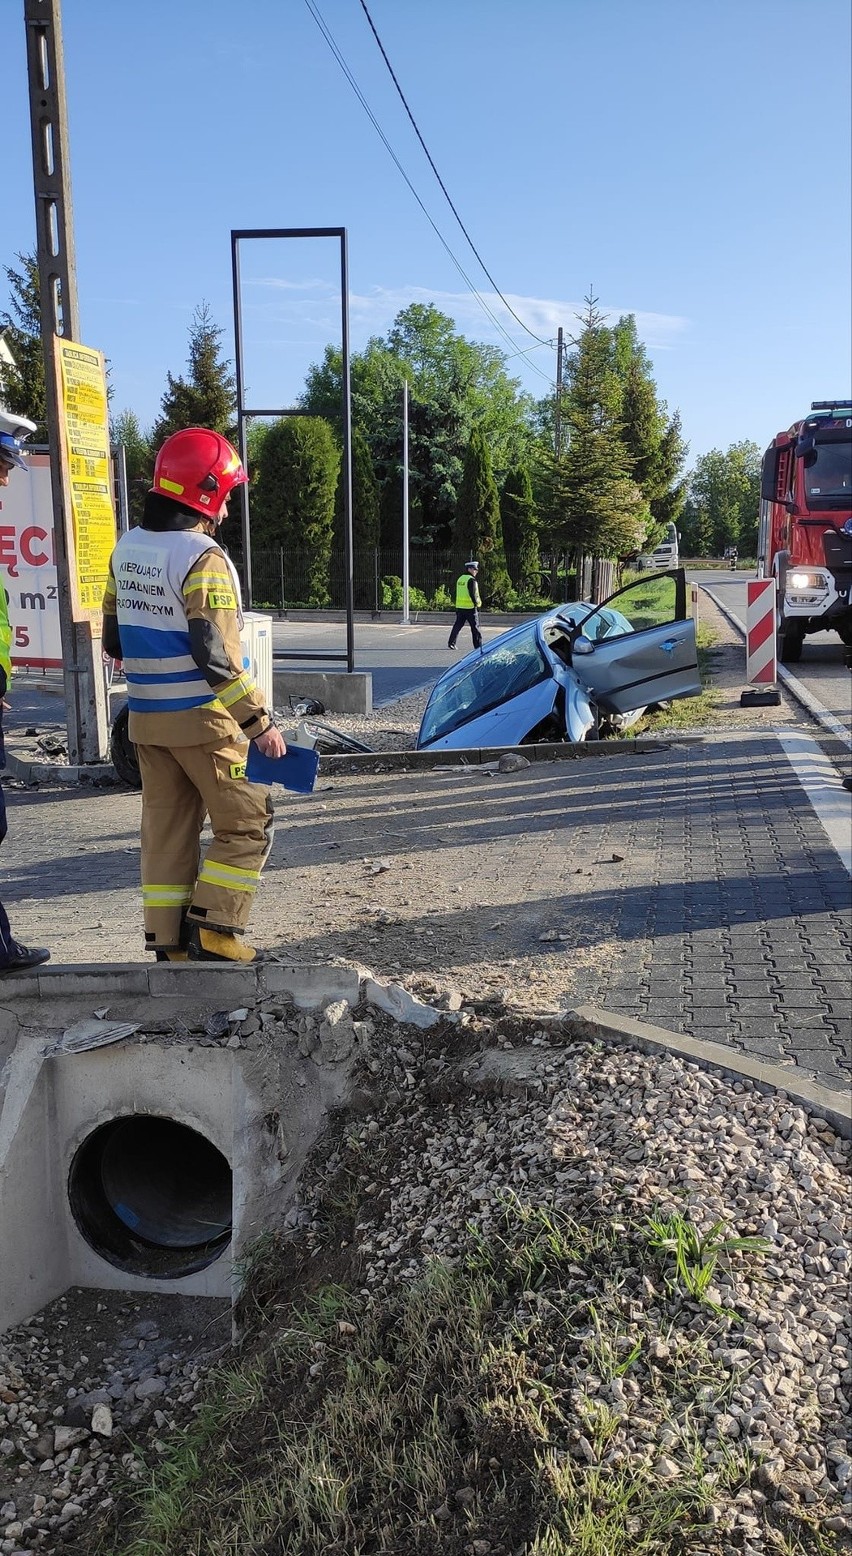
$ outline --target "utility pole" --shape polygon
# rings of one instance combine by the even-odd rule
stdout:
[[[561,452],[561,408],[563,365],[563,329],[560,325],[557,336],[557,365],[555,411],[555,452],[558,459]]]
[[[71,764],[97,762],[106,758],[108,742],[107,698],[100,640],[90,621],[73,619],[71,576],[73,537],[72,515],[67,510],[60,455],[60,409],[54,353],[54,336],[80,340],[77,295],[60,5],[60,0],[24,0],[41,316],[57,574],[68,735],[68,754]]]
[[[410,625],[409,602],[409,456],[408,433],[408,382],[406,377],[403,381],[403,542],[402,575],[403,593],[402,624]]]

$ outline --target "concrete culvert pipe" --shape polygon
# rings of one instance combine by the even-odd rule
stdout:
[[[198,1132],[167,1117],[141,1114],[116,1118],[94,1130],[77,1150],[69,1174],[69,1201],[76,1224],[89,1245],[109,1263],[129,1273],[162,1279],[176,1279],[206,1267],[220,1255],[230,1241],[232,1225],[232,1173],[228,1161],[214,1145]]]

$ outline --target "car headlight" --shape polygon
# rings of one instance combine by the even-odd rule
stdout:
[[[827,586],[825,580],[820,574],[801,572],[795,572],[790,575],[790,585],[795,589],[825,590]]]

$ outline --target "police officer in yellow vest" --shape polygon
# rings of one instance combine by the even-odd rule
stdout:
[[[448,643],[449,650],[455,650],[457,640],[462,627],[467,623],[470,627],[474,649],[481,647],[483,640],[479,625],[479,617],[478,613],[481,602],[477,579],[479,563],[472,559],[465,564],[465,570],[457,580],[455,601],[456,615],[451,631]]]
[[[35,431],[35,424],[25,418],[0,411],[0,488],[7,486],[12,469],[16,467],[27,470],[22,438]],[[47,961],[51,953],[45,948],[27,948],[12,936],[6,911],[0,902],[0,975],[18,969],[35,967]],[[6,590],[0,578],[0,767],[5,765],[2,724],[3,712],[8,706],[4,698],[12,677],[11,648],[11,631]],[[0,843],[5,838],[7,831],[5,799],[0,788]]]
[[[223,436],[209,429],[189,428],[169,436],[158,453],[141,525],[122,536],[113,554],[104,602],[103,644],[109,654],[123,660],[128,687],[129,735],[136,745],[142,782],[141,871],[146,945],[161,960],[252,962],[256,953],[242,938],[272,837],[272,809],[268,788],[244,780],[249,740],[266,756],[281,757],[287,748],[242,660],[240,590],[231,562],[216,539],[233,488],[248,479],[237,452]],[[202,860],[199,840],[205,817],[209,816],[213,838]]]

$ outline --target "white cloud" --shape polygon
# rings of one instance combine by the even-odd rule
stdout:
[[[243,286],[253,286],[275,290],[296,291],[318,291],[329,295],[333,290],[330,283],[321,278],[312,278],[299,281],[293,281],[277,277],[255,277],[244,281]]]
[[[473,293],[446,293],[422,286],[388,288],[377,286],[367,294],[352,293],[350,297],[351,316],[380,328],[413,302],[431,302],[454,319],[462,330],[480,338],[506,343]],[[504,293],[505,299],[534,334],[554,343],[561,324],[566,338],[580,328],[577,315],[583,313],[583,303],[539,297],[523,297],[516,293]],[[676,314],[653,313],[628,305],[613,307],[600,303],[600,310],[611,323],[626,313],[635,313],[639,337],[649,347],[670,347],[690,323]],[[515,341],[519,350],[526,350],[529,337],[496,293],[479,293],[489,310]]]

